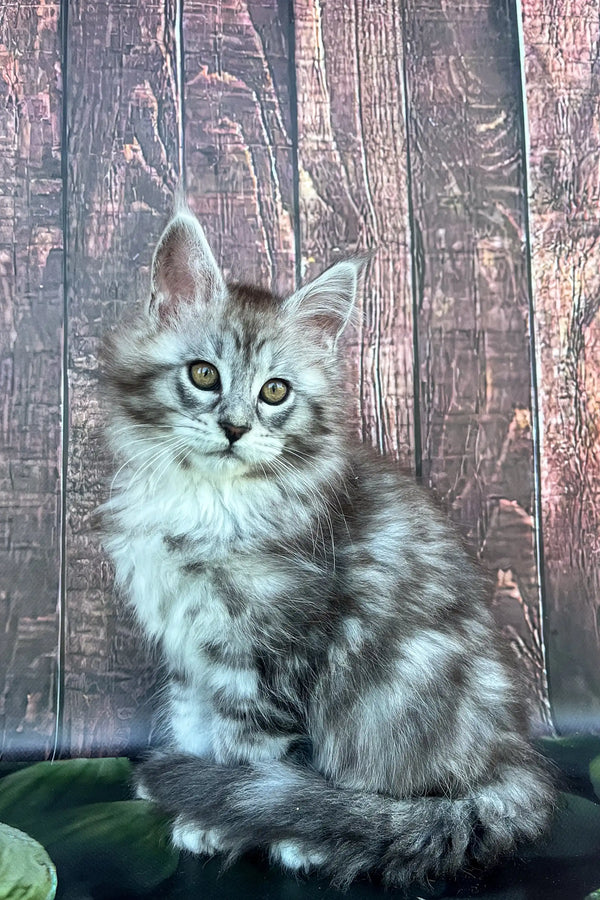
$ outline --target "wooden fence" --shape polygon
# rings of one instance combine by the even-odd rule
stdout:
[[[494,608],[529,682],[533,718],[543,728],[600,730],[600,22],[595,0],[214,0],[5,0],[0,10],[0,348],[2,454],[0,474],[0,748],[6,756],[120,753],[146,747],[160,667],[141,648],[128,615],[113,599],[111,571],[90,520],[106,491],[110,463],[102,447],[96,354],[100,335],[146,292],[152,248],[171,211],[174,186],[181,176],[226,273],[288,290],[343,252],[376,248],[362,300],[363,324],[348,341],[358,428],[364,439],[417,473],[438,493],[495,581]]]

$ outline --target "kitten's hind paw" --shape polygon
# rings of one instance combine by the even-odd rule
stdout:
[[[176,847],[196,855],[203,855],[212,856],[224,849],[218,829],[203,829],[187,821],[180,815],[175,821],[172,828],[172,843]]]

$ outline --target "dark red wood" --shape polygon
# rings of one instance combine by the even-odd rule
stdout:
[[[530,202],[533,244],[532,261],[538,354],[537,363],[542,430],[542,458],[541,473],[549,670],[551,698],[560,730],[598,730],[600,721],[600,269],[598,263],[600,252],[600,83],[598,79],[598,49],[600,37],[600,12],[597,4],[579,0],[523,0],[523,26],[530,143]]]
[[[60,563],[61,409],[62,348],[63,344],[61,129],[59,6],[55,1],[25,4],[8,0],[0,13],[0,363],[1,446],[0,459],[0,756],[45,756],[52,751],[55,727],[59,622],[57,614]]]
[[[229,277],[260,283],[284,292],[293,290],[295,265],[293,174],[287,62],[289,21],[280,17],[278,4],[268,0],[249,2],[228,0],[209,10],[202,0],[189,0],[184,7],[183,30],[185,37],[185,141],[186,179],[190,203],[200,218],[218,260]]]
[[[315,274],[341,255],[368,249],[374,252],[359,303],[360,325],[346,334],[343,344],[349,359],[349,378],[356,397],[357,428],[365,440],[399,459],[403,465],[414,469],[413,326],[411,298],[406,141],[402,69],[402,6],[393,0],[377,3],[346,3],[341,0],[295,0],[295,18],[301,256],[302,272],[307,276]]]

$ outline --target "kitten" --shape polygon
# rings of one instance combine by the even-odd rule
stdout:
[[[319,869],[343,886],[365,871],[379,872],[386,884],[398,886],[452,875],[468,865],[489,863],[546,830],[554,801],[551,783],[526,740],[524,711],[486,604],[483,579],[440,514],[416,485],[351,437],[337,342],[352,313],[362,260],[341,261],[285,300],[249,285],[225,283],[196,218],[182,207],[167,227],[154,253],[150,305],[107,338],[103,363],[112,417],[108,436],[120,465],[106,509],[106,546],[114,562],[118,587],[127,595],[147,639],[160,645],[170,675],[166,711],[170,749],[151,758],[138,769],[139,795],[153,799],[174,816],[173,842],[198,854],[224,853],[230,860],[250,848],[266,848],[272,859],[293,870]]]

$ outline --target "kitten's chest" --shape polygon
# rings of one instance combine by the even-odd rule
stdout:
[[[297,595],[298,581],[285,565],[285,561],[230,546],[225,552],[214,553],[188,539],[157,535],[146,539],[134,539],[130,548],[134,563],[128,589],[128,593],[139,620],[148,636],[160,642],[164,654],[171,667],[189,672],[195,670],[207,647],[223,645],[245,651],[267,634],[280,631],[281,625],[278,621],[282,607]]]
[[[195,492],[183,492],[176,496],[169,490],[147,502],[143,496],[120,500],[120,511],[114,518],[114,529],[105,544],[115,564],[117,581],[129,600],[146,635],[160,644],[171,666],[182,666],[205,646],[217,643],[243,648],[257,641],[279,645],[283,633],[292,639],[292,631],[302,629],[302,611],[309,593],[320,600],[324,594],[324,571],[309,554],[301,555],[289,549],[299,528],[298,516],[293,521],[293,532],[280,502],[266,503],[264,489],[258,497],[236,498],[228,503],[207,488]],[[281,552],[272,550],[276,540]]]
[[[203,516],[157,516],[152,520],[133,522],[123,520],[106,543],[115,564],[117,580],[133,607],[137,617],[147,636],[159,642],[172,665],[178,664],[205,645],[216,642],[234,644],[249,632],[277,597],[289,596],[294,589],[294,581],[283,560],[263,554],[256,540],[257,529],[245,529],[254,537],[253,541],[244,538],[244,524],[234,517],[220,516],[218,524]]]

